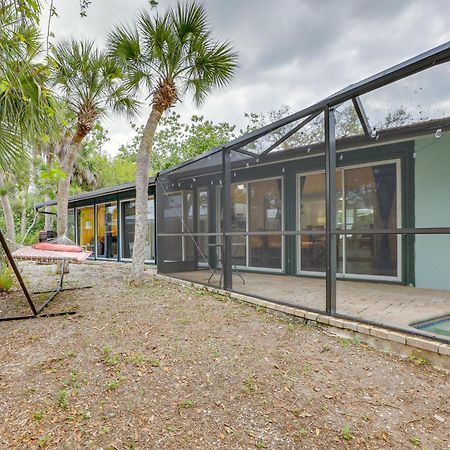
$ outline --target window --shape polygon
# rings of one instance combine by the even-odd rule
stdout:
[[[377,229],[396,228],[398,223],[397,212],[397,193],[396,164],[385,164],[368,167],[364,167],[345,170],[345,193],[346,229]],[[397,277],[397,235],[354,235],[346,235],[346,272],[353,274],[363,274],[393,277]]]
[[[363,167],[353,167],[338,169],[336,175],[336,184],[337,228],[343,228],[347,230],[396,228],[400,223],[397,204],[398,186],[397,176],[398,162],[386,162],[386,163],[367,165]],[[342,275],[364,275],[368,277],[379,277],[398,278],[398,259],[400,236],[388,235],[349,234],[339,237],[337,244],[338,265],[337,270]],[[300,202],[300,230],[325,230],[325,173],[299,175],[298,187]],[[325,235],[309,235],[300,237],[300,271],[305,272],[325,272],[326,245]]]
[[[183,230],[183,193],[179,192],[162,197],[158,201],[163,204],[163,225],[165,233],[177,233],[181,234]],[[164,249],[164,259],[166,262],[175,261],[182,261],[183,255],[183,237],[180,235],[176,236],[166,236],[162,238]]]
[[[282,232],[282,212],[281,179],[263,180],[248,183],[249,195],[249,231],[253,232],[257,231],[270,232]],[[249,265],[252,267],[282,268],[282,235],[253,235],[249,236]]]
[[[207,233],[209,229],[208,197],[208,191],[205,189],[199,188],[197,197],[198,207],[198,233]],[[199,262],[207,262],[208,256],[208,236],[198,236],[198,246],[201,253],[199,256]]]
[[[283,222],[282,177],[273,179],[259,180],[240,183],[232,183],[231,188],[231,232],[241,232],[245,234],[232,236],[232,259],[233,265],[254,268],[268,268],[278,270],[283,268],[282,252],[283,244],[283,238],[281,234],[283,230]],[[270,232],[280,232],[280,234],[253,234],[246,236],[245,232]],[[222,222],[219,227],[222,231]]]
[[[75,230],[75,210],[73,209],[69,209],[68,212],[68,223],[67,236],[70,240],[74,242],[76,241]]]
[[[88,207],[77,208],[78,238],[78,244],[84,248],[85,250],[93,252],[94,250],[94,240],[95,236],[94,221],[94,209],[93,205]]]
[[[101,205],[97,205],[97,252],[96,254],[97,258],[117,258],[118,254],[117,215],[117,203],[113,202],[114,203],[106,203]]]
[[[317,173],[315,174],[301,176],[299,181],[300,199],[300,226],[302,231],[324,231],[326,226],[325,180],[325,173]],[[316,234],[300,236],[301,246],[301,256],[300,263],[302,271],[317,272],[321,272],[325,271],[326,256],[326,239],[325,235]],[[342,175],[341,171],[337,171],[336,176],[336,191],[337,227],[342,228],[344,219],[342,183]],[[342,272],[342,265],[343,261],[342,254],[342,240],[338,238],[338,247],[337,251],[338,259],[338,272]]]
[[[132,200],[121,202],[122,214],[122,258],[127,259],[131,259],[132,257],[134,243],[135,225],[135,201]],[[147,233],[147,237],[145,251],[145,259],[149,261],[155,261],[155,210],[153,197],[148,199]]]
[[[247,232],[247,184],[243,183],[235,183],[231,185],[231,231],[236,232]],[[245,266],[247,265],[247,240],[245,235],[238,236],[232,236],[232,263],[236,265]]]

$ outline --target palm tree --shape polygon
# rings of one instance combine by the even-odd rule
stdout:
[[[91,41],[77,41],[73,40],[63,42],[55,46],[50,57],[50,64],[56,89],[58,89],[68,108],[75,118],[75,125],[68,130],[59,143],[59,157],[61,168],[67,176],[58,182],[57,201],[57,210],[58,216],[57,231],[59,237],[67,231],[69,189],[75,162],[81,145],[86,136],[91,132],[97,121],[101,119],[109,111],[132,115],[136,109],[137,102],[129,96],[122,82],[122,71],[118,64],[103,51],[98,50]]]
[[[7,226],[7,236],[11,241],[15,241],[15,224],[9,200],[7,187],[9,178],[18,174],[24,175],[23,163],[29,158],[31,143],[39,134],[43,123],[50,121],[53,113],[53,96],[47,85],[48,78],[46,65],[41,61],[42,43],[39,29],[34,20],[29,19],[29,11],[25,8],[18,12],[14,1],[5,1],[0,4],[0,76],[0,168],[1,202]]]
[[[53,98],[47,86],[47,66],[39,60],[42,50],[42,43],[39,29],[33,22],[22,20],[16,10],[14,2],[7,2],[0,6],[0,67],[0,168],[9,171],[14,163],[22,160],[26,153],[25,143],[27,139],[33,139],[38,132],[42,123],[49,119],[52,114],[53,106]]]
[[[237,66],[237,56],[230,43],[213,40],[207,21],[206,11],[203,5],[195,3],[179,4],[174,8],[168,9],[164,14],[152,16],[147,12],[141,12],[135,24],[116,27],[108,37],[110,54],[122,62],[128,79],[128,87],[137,91],[142,90],[147,98],[151,98],[151,111],[145,126],[137,157],[136,188],[136,211],[135,236],[132,265],[132,280],[137,284],[143,275],[144,267],[147,218],[147,207],[149,164],[156,129],[163,113],[174,105],[184,94],[191,93],[196,103],[201,104],[213,89],[223,87],[231,80]]]

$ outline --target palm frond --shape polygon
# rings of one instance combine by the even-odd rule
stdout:
[[[97,49],[92,41],[86,40],[79,41],[74,40],[61,42],[53,48],[50,59],[55,87],[60,91],[63,98],[77,117],[78,124],[83,134],[88,133],[92,128],[97,120],[103,116],[109,111],[118,112],[126,112],[133,116],[136,110],[136,104],[133,100],[133,94],[128,86],[128,78],[124,76],[124,67],[119,58],[114,58],[105,51]]]
[[[0,169],[4,172],[9,172],[14,171],[18,164],[23,163],[24,160],[28,159],[28,155],[23,142],[17,129],[12,127],[4,122],[0,122]]]
[[[110,33],[108,43],[110,54],[119,58],[124,66],[124,73],[127,79],[127,88],[133,90],[144,89],[147,97],[158,94],[158,102],[162,105],[172,105],[182,93],[191,92],[197,104],[201,104],[213,89],[220,88],[230,82],[237,68],[237,54],[230,43],[217,41],[212,38],[212,33],[208,24],[205,6],[197,1],[184,3],[179,3],[162,14],[151,14],[145,11],[140,14],[135,25],[121,25]],[[166,92],[175,100],[160,101],[163,88],[169,86],[174,86],[177,91],[174,96],[170,89]]]

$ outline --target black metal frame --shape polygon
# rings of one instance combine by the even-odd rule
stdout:
[[[12,269],[18,281],[22,291],[32,312],[32,315],[24,316],[13,316],[0,318],[0,321],[9,321],[29,319],[40,317],[49,317],[71,315],[76,314],[76,311],[70,311],[46,314],[41,314],[45,308],[49,305],[51,301],[55,299],[58,294],[62,291],[84,289],[90,288],[93,286],[88,286],[69,288],[63,288],[64,281],[64,277],[66,266],[66,261],[62,259],[61,266],[61,274],[57,288],[53,290],[36,291],[31,294],[36,294],[51,293],[45,301],[39,308],[36,308],[31,296],[16,264],[1,230],[0,231],[0,243],[5,253],[9,265]]]
[[[183,169],[182,179],[193,174],[200,177],[200,170],[194,168],[190,173],[188,166],[221,152],[222,156],[222,166],[220,170],[222,185],[223,229],[221,234],[224,242],[222,268],[225,289],[233,291],[231,236],[269,235],[273,234],[285,236],[292,235],[324,235],[326,239],[326,315],[350,318],[336,312],[336,240],[339,235],[352,234],[388,234],[405,235],[428,234],[450,234],[450,227],[414,227],[370,230],[364,229],[341,230],[336,228],[336,207],[334,199],[336,198],[336,158],[337,146],[346,144],[336,143],[336,130],[335,109],[344,102],[351,101],[355,110],[364,135],[347,140],[367,143],[380,136],[372,130],[361,101],[360,96],[437,65],[450,61],[450,41],[441,45],[354,84],[298,112],[224,144],[181,164],[160,172],[157,176],[157,183],[161,176],[175,175],[179,169]],[[231,162],[231,152],[235,151],[250,157],[249,161],[256,159],[257,164],[263,157],[272,162],[271,152],[323,112],[324,116],[325,138],[324,143],[311,145],[307,150],[308,154],[325,153],[326,207],[326,231],[240,232],[232,232],[230,211],[231,205],[231,172],[234,167]],[[273,144],[257,155],[243,147],[266,135],[296,121],[301,121]],[[217,233],[197,233],[195,229],[191,235],[200,236],[213,236]],[[419,124],[420,130],[425,130],[430,124]],[[170,233],[158,233],[158,236],[170,236]],[[443,128],[449,129],[447,118]],[[389,136],[389,129],[381,133]]]
[[[227,149],[243,152],[242,147],[269,133],[273,132],[283,126],[311,115],[315,114],[319,114],[324,111],[326,107],[334,107],[372,91],[385,86],[401,79],[420,72],[433,66],[450,61],[450,40],[443,44],[402,62],[372,76],[350,85],[337,93],[333,94],[314,104],[295,113],[249,133],[243,135],[227,143],[214,148],[188,161],[176,165],[157,174],[157,178],[161,175],[168,174],[189,165]]]

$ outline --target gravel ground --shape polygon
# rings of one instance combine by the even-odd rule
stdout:
[[[450,378],[448,374],[430,367],[419,357],[404,360],[369,348],[355,341],[333,337],[326,328],[307,324],[220,296],[158,280],[150,269],[143,287],[133,288],[127,284],[128,266],[117,264],[85,264],[72,267],[66,281],[69,286],[94,285],[93,289],[63,292],[49,308],[49,312],[76,310],[77,314],[0,324],[0,448],[179,449],[345,449],[450,449],[449,425],[450,417]],[[23,263],[22,270],[34,288],[56,284],[57,278],[47,267]],[[0,313],[25,312],[19,291],[0,296]]]

